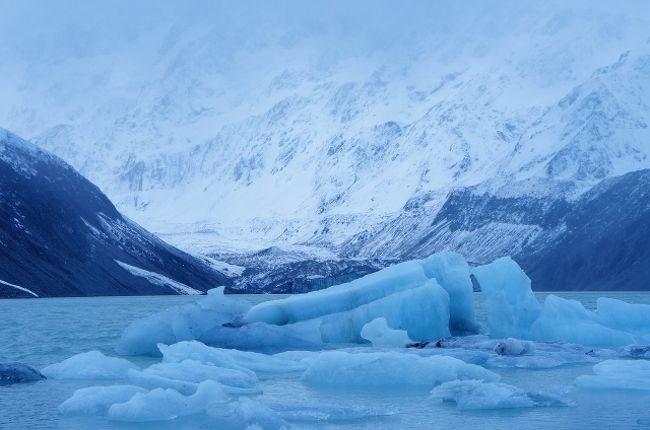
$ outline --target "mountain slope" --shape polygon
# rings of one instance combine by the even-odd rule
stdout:
[[[0,281],[0,297],[116,295],[147,294],[173,294],[179,291],[166,282],[153,283],[144,276],[137,276],[122,266],[129,265],[176,281],[190,287],[185,293],[196,293],[229,282],[227,277],[211,268],[205,263],[168,245],[121,215],[99,189],[56,156],[48,153],[0,128]]]
[[[585,195],[563,219],[562,233],[554,240],[520,255],[520,261],[537,285],[549,290],[646,290],[650,288],[650,170],[642,170],[604,181]]]
[[[100,19],[79,9],[67,17],[40,23],[38,34],[24,34],[15,24],[20,16],[6,15],[0,52],[4,68],[0,91],[7,103],[0,107],[0,120],[65,159],[105,190],[123,213],[182,246],[203,242],[200,251],[253,250],[306,242],[331,249],[402,214],[409,202],[426,200],[438,209],[452,190],[480,185],[490,193],[539,196],[552,194],[575,198],[606,177],[650,167],[648,148],[647,63],[650,16],[647,2],[521,2],[509,1],[465,7],[454,2],[414,3],[409,6],[335,3],[327,7],[290,1],[284,8],[204,3],[199,7],[154,7],[142,22],[122,21],[134,6],[119,2]],[[83,34],[83,44],[62,43],[77,34]],[[187,241],[180,232],[195,235]]]
[[[449,1],[409,3],[332,1],[325,5],[288,0],[281,6],[247,2],[235,5],[200,1],[187,6],[118,0],[100,14],[81,5],[62,17],[59,8],[37,7],[49,19],[37,20],[27,2],[21,14],[18,6],[0,15],[0,60],[2,67],[0,120],[69,162],[101,187],[124,213],[177,246],[246,267],[238,285],[247,290],[304,288],[370,270],[383,262],[419,257],[440,249],[456,249],[478,264],[509,253],[526,262],[565,240],[571,216],[582,217],[580,205],[600,183],[650,167],[650,3],[641,0],[505,1],[467,4]],[[542,278],[540,288],[584,288],[575,278]],[[280,249],[290,254],[299,247],[302,259],[277,263],[285,256],[268,250]],[[611,285],[639,288],[631,278],[626,282],[609,279]],[[308,270],[319,272],[319,282],[304,282]]]

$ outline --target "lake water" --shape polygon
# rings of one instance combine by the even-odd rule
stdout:
[[[373,429],[499,428],[503,429],[560,428],[566,429],[585,428],[650,428],[650,392],[579,390],[572,384],[576,376],[591,373],[592,363],[541,370],[532,370],[508,368],[492,370],[500,374],[503,381],[527,390],[567,391],[566,397],[575,402],[573,407],[497,410],[476,412],[460,411],[449,405],[439,405],[427,400],[429,390],[418,389],[393,391],[359,390],[330,391],[309,389],[295,378],[268,379],[261,382],[265,397],[277,402],[311,401],[391,410],[398,412],[390,418],[357,421],[339,425],[321,424],[317,426],[297,423],[292,428]],[[172,306],[198,299],[190,296],[166,296],[162,297],[118,297],[0,300],[0,362],[20,362],[39,368],[60,361],[78,353],[96,349],[108,355],[115,355],[113,349],[123,329],[132,321]],[[56,408],[78,388],[98,384],[93,381],[73,381],[48,380],[38,383],[0,387],[0,429],[127,429],[136,428],[159,429],[159,425],[127,425],[97,418],[73,418],[60,416]],[[633,303],[650,303],[650,293],[555,293],[563,297],[578,300],[592,310],[599,295],[613,297]],[[211,428],[204,424],[181,420],[166,428]],[[156,362],[153,358],[137,357],[132,359],[138,366]],[[240,296],[252,302],[267,300],[275,296]],[[476,293],[478,319],[484,316]],[[541,301],[549,293],[537,293]]]

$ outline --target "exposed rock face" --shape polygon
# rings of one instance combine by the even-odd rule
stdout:
[[[0,281],[0,297],[66,296],[156,294],[172,294],[179,292],[159,279],[175,280],[199,292],[229,282],[228,278],[205,263],[165,243],[133,222],[122,216],[100,190],[59,158],[38,148],[6,131],[0,130]],[[142,269],[141,277],[124,268],[124,264]],[[156,273],[160,277],[157,282],[151,282]]]

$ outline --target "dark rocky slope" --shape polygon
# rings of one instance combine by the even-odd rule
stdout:
[[[224,284],[231,284],[229,278],[215,270],[206,263],[167,244],[121,215],[101,191],[58,157],[46,152],[10,133],[0,129],[0,297],[127,295],[175,294],[183,289],[166,278],[200,291]],[[118,261],[143,270],[138,277],[118,263]]]

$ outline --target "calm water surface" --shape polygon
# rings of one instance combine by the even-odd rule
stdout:
[[[491,369],[501,374],[504,382],[529,390],[568,391],[567,397],[576,402],[576,407],[484,411],[476,412],[458,411],[453,406],[433,404],[427,401],[428,390],[375,391],[351,390],[331,392],[309,389],[293,378],[261,381],[264,396],[282,402],[313,401],[401,411],[390,419],[354,422],[339,426],[322,425],[317,428],[376,429],[498,428],[502,429],[559,428],[565,429],[650,428],[641,423],[650,422],[650,394],[630,391],[591,391],[579,390],[572,386],[576,376],[591,373],[591,365],[573,365],[549,370]],[[159,297],[119,297],[0,300],[0,362],[18,361],[40,368],[79,353],[95,349],[114,356],[113,349],[123,329],[132,321],[171,306],[194,301],[197,297],[179,296]],[[64,381],[48,380],[37,383],[0,387],[0,429],[130,429],[135,428],[158,429],[159,425],[123,425],[96,418],[72,418],[59,416],[57,406],[71,395],[76,388],[98,384],[92,381]],[[561,297],[579,300],[589,309],[594,309],[596,300],[600,296],[615,297],[629,302],[650,304],[650,293],[596,293],[558,293]],[[179,421],[172,428],[206,428],[195,423]],[[278,296],[241,296],[252,302],[261,302]],[[141,366],[151,363],[156,359],[137,357],[132,360]],[[478,319],[485,318],[478,293],[476,296]],[[537,293],[541,301],[549,293]],[[293,428],[315,428],[296,425]]]

